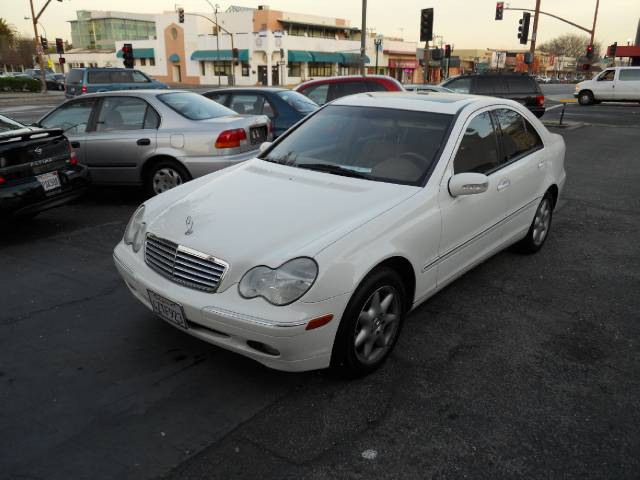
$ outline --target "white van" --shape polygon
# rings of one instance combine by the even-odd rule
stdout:
[[[613,67],[605,70],[591,80],[584,81],[577,84],[575,90],[574,97],[576,97],[581,105],[589,105],[603,101],[636,102],[640,102],[640,67]]]

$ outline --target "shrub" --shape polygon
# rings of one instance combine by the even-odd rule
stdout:
[[[31,78],[21,77],[0,77],[0,91],[6,91],[21,92],[25,91],[36,92],[40,91],[40,82]]]

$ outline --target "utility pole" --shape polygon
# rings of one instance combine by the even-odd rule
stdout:
[[[366,28],[367,4],[367,0],[362,0],[362,18],[361,35],[360,58],[360,73],[363,77],[365,74],[365,66],[366,44],[367,31]]]
[[[44,52],[40,40],[38,32],[38,24],[39,18],[52,0],[47,0],[45,4],[37,15],[36,15],[34,7],[33,0],[30,0],[31,15],[34,31],[34,44],[40,69],[41,92],[43,95],[46,91],[46,76],[44,64]],[[57,0],[61,2],[63,0]]]
[[[425,44],[423,52],[424,72],[424,83],[427,84],[429,83],[429,41],[426,41]]]
[[[381,35],[377,35],[374,41],[374,43],[376,51],[375,70],[375,75],[379,74],[378,64],[378,60],[379,52],[383,40]]]
[[[593,25],[592,27],[590,41],[590,45],[594,45],[595,30],[598,12],[599,6],[599,0],[596,0],[596,5],[594,15]]]
[[[531,60],[531,64],[530,64],[528,69],[530,74],[534,74],[535,60],[535,49],[537,36],[538,22],[540,14],[540,8],[541,0],[536,0],[536,6],[535,8],[533,28],[530,45]]]
[[[217,57],[217,61],[220,62],[219,37],[219,27],[217,14],[219,6],[217,3],[215,6],[214,12],[216,28],[216,48],[217,52],[216,57]],[[219,72],[216,72],[218,80],[218,85],[220,88],[221,84],[221,80]],[[214,62],[214,69],[215,71],[215,66],[217,62]],[[233,59],[232,61],[232,68],[233,66]]]

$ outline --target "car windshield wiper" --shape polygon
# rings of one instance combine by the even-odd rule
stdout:
[[[293,165],[300,168],[307,169],[324,172],[340,175],[358,178],[366,179],[370,179],[370,176],[338,165],[321,163],[310,163],[306,164],[299,164]]]

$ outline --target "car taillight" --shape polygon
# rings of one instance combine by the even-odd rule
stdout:
[[[536,105],[539,106],[543,106],[544,104],[544,96],[542,95],[540,95],[536,97]]]
[[[68,163],[72,166],[76,166],[78,162],[77,161],[77,156],[70,143],[69,146],[69,158]]]
[[[215,148],[230,148],[239,147],[241,141],[247,139],[246,133],[244,129],[233,129],[224,131],[219,135],[215,143]]]
[[[81,93],[87,93],[87,88],[84,84],[81,88]]]
[[[5,182],[6,184],[6,179],[1,175],[0,176],[0,185],[4,184]]]

